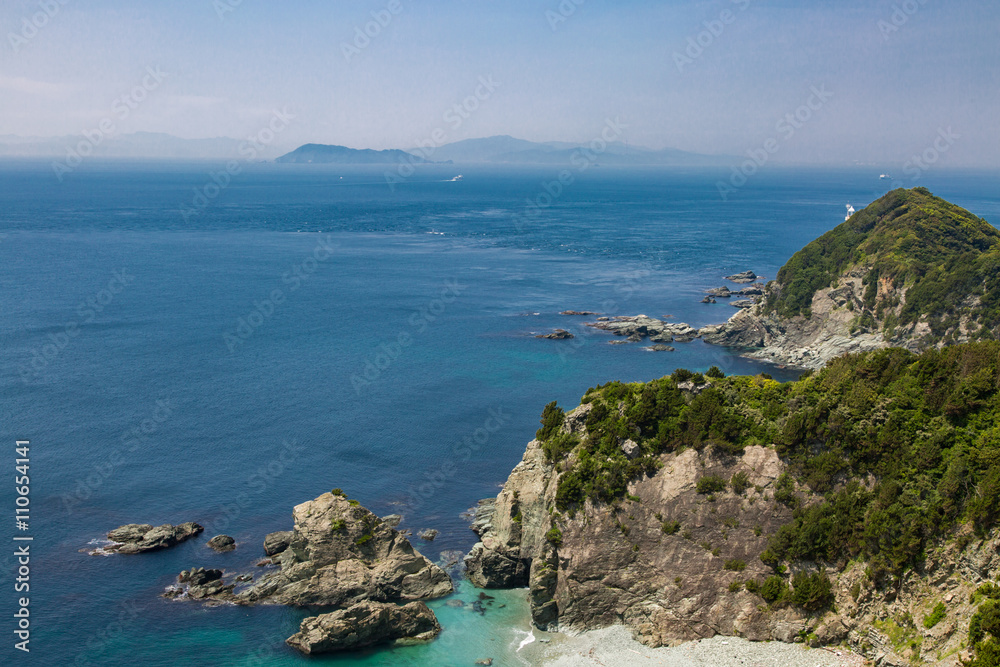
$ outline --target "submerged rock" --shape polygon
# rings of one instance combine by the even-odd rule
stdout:
[[[439,533],[439,531],[435,529],[428,529],[417,532],[418,537],[425,541],[432,541],[436,538]]]
[[[107,552],[115,552],[125,554],[135,554],[159,550],[171,547],[199,534],[204,530],[199,524],[192,522],[187,522],[175,526],[168,524],[155,527],[149,524],[128,524],[117,528],[109,532],[106,537],[114,543],[103,548]]]
[[[535,338],[558,340],[571,339],[575,338],[574,334],[562,329],[557,329],[553,332],[548,334],[536,335]]]
[[[298,633],[287,639],[286,644],[308,655],[359,649],[388,642],[401,643],[412,643],[431,640],[440,632],[441,628],[433,612],[423,602],[414,602],[401,606],[389,603],[365,601],[344,609],[303,620]]]
[[[560,315],[583,316],[587,316],[598,315],[600,314],[595,312],[589,311],[585,311],[567,310],[561,312]]]

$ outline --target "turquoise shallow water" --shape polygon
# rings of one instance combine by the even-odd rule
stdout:
[[[462,512],[494,493],[521,456],[547,401],[574,406],[588,387],[612,380],[650,380],[681,366],[703,370],[714,363],[730,373],[767,371],[784,380],[795,373],[755,364],[695,340],[668,354],[618,345],[558,311],[569,309],[671,317],[697,326],[724,320],[733,308],[698,304],[703,289],[722,284],[719,276],[749,268],[769,277],[801,245],[842,221],[845,204],[863,205],[880,195],[878,176],[864,171],[775,170],[761,175],[727,202],[719,200],[712,171],[593,170],[525,225],[516,222],[553,173],[545,169],[460,168],[464,181],[446,184],[455,167],[428,168],[392,193],[378,171],[254,167],[197,216],[186,219],[178,210],[214,165],[89,164],[59,186],[44,163],[0,163],[0,390],[5,440],[32,439],[32,663],[127,665],[305,664],[282,644],[307,612],[276,607],[208,608],[158,597],[179,571],[197,565],[252,571],[265,533],[291,527],[291,506],[339,486],[378,514],[404,513],[404,528],[441,530],[435,542],[415,544],[430,557],[471,548],[475,539]],[[343,664],[469,664],[486,656],[517,665],[513,650],[529,630],[523,591],[500,592],[482,615],[470,609],[479,592],[459,580],[460,608],[434,601],[445,632],[432,644],[328,659]],[[235,536],[240,546],[231,554],[214,554],[201,539],[142,557],[93,557],[79,551],[113,527],[127,522],[176,523],[187,519]],[[928,173],[925,186],[994,222],[1000,218],[1000,185],[995,173]],[[475,452],[463,444],[498,413],[504,421]],[[541,341],[532,336],[559,326],[578,334],[573,341]],[[124,270],[127,284],[113,295],[103,291]],[[4,485],[0,503],[13,508],[13,492]],[[312,265],[320,241],[333,249]],[[4,577],[13,577],[13,560],[4,553]],[[409,343],[385,356],[402,334]],[[258,322],[242,337],[240,320]],[[444,464],[454,464],[455,475],[441,478]],[[267,307],[276,289],[284,299]]]

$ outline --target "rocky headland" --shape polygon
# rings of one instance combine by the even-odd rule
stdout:
[[[472,528],[481,538],[465,559],[469,580],[483,588],[527,587],[533,622],[540,628],[577,632],[624,624],[641,643],[654,647],[718,635],[852,648],[880,665],[936,664],[954,666],[962,659],[980,667],[997,664],[980,658],[1000,652],[1000,596],[999,479],[995,425],[1000,417],[1000,342],[982,342],[929,350],[919,355],[897,348],[841,357],[803,380],[781,384],[767,377],[725,377],[716,369],[704,375],[681,370],[652,383],[612,383],[589,390],[577,408],[565,413],[553,403],[545,407],[539,430],[496,498],[480,502]]]
[[[756,304],[739,303],[744,309],[722,325],[705,327],[698,332],[706,342],[742,349],[748,357],[811,369],[819,368],[841,354],[891,347],[902,347],[915,351],[973,340],[1000,337],[1000,282],[997,278],[1000,258],[1000,232],[985,221],[921,188],[893,190],[796,253],[764,288]]]

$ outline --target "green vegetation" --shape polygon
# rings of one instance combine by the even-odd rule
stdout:
[[[553,527],[547,531],[545,537],[548,542],[557,547],[562,545],[562,534],[561,530],[557,527]]]
[[[373,538],[371,534],[364,534],[358,538],[354,543],[358,546],[362,546]]]
[[[833,602],[832,585],[824,570],[810,574],[800,573],[794,576],[792,582],[793,589],[791,597],[791,603],[811,612],[826,608]]]
[[[764,308],[785,317],[800,315],[809,317],[812,299],[816,291],[833,285],[841,274],[855,266],[872,267],[864,280],[866,288],[862,312],[855,319],[854,330],[876,327],[876,318],[883,321],[883,328],[890,334],[895,326],[911,324],[926,314],[934,336],[940,337],[955,327],[963,310],[979,324],[981,338],[992,338],[1000,323],[1000,231],[967,211],[933,195],[924,188],[894,190],[854,215],[851,219],[810,243],[790,258],[778,273],[777,282],[781,289],[771,289]],[[898,317],[885,311],[900,304],[887,294],[879,295],[880,286],[907,287],[906,301]],[[970,294],[979,297],[981,304],[974,309],[963,303]]]
[[[744,586],[744,581],[742,580],[738,579],[731,582],[728,587],[729,592],[738,592],[742,590]]]
[[[342,519],[330,519],[331,527],[331,531],[338,531],[343,530],[346,526],[346,522]]]
[[[725,377],[725,373],[718,368],[718,367],[713,365],[705,374],[705,377],[713,379],[721,379]]]
[[[726,570],[734,571],[739,572],[743,571],[746,567],[746,562],[741,559],[731,559],[726,561],[724,566]]]
[[[983,598],[987,599],[970,619],[968,635],[968,645],[974,649],[977,657],[972,662],[966,663],[967,667],[1000,667],[1000,588],[992,583],[987,583],[980,586],[973,594],[973,603]]]
[[[540,421],[543,427],[536,431],[536,438],[540,441],[546,441],[557,433],[563,424],[565,419],[564,411],[558,407],[557,402],[553,401],[545,406]]]
[[[675,521],[664,521],[661,525],[662,532],[668,535],[672,535],[677,533],[680,529],[681,525],[679,521],[673,520]]]
[[[788,585],[782,577],[775,575],[769,577],[762,583],[757,588],[756,592],[768,603],[775,603],[783,599],[787,595]],[[749,585],[746,589],[750,590]]]
[[[710,475],[699,478],[696,485],[697,491],[700,494],[709,494],[724,491],[726,487],[726,480],[718,476],[713,475]]]
[[[730,485],[734,493],[741,496],[745,490],[750,487],[749,477],[747,473],[742,471],[734,474],[730,481]]]
[[[345,498],[346,498],[346,493],[340,488],[334,488],[331,492],[332,495],[339,496]]]
[[[719,378],[697,396],[686,396],[676,388],[680,372],[648,383],[611,383],[589,390],[583,400],[593,406],[587,418],[588,435],[556,461],[561,470],[556,499],[559,510],[577,507],[585,501],[610,504],[625,497],[629,481],[658,471],[661,454],[691,448],[714,448],[725,454],[738,454],[751,445],[773,446],[790,467],[775,485],[775,500],[793,509],[793,520],[773,534],[762,560],[778,568],[782,561],[800,559],[828,562],[861,557],[869,561],[873,579],[899,573],[919,560],[929,539],[948,536],[959,523],[968,522],[982,535],[1000,515],[1000,343],[991,341],[951,346],[917,355],[898,348],[842,357],[798,381],[781,384],[762,375]],[[708,494],[724,490],[727,481],[708,476],[698,480],[699,491]],[[640,444],[640,454],[629,461],[619,445],[629,437]],[[873,487],[857,482],[871,474]]]
[[[932,628],[940,622],[946,615],[946,608],[943,602],[939,601],[930,613],[924,619],[923,624],[926,629]]]

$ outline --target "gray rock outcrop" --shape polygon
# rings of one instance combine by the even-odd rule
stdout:
[[[293,508],[294,526],[290,536],[272,533],[264,543],[274,554],[271,559],[281,568],[263,576],[252,585],[235,593],[230,589],[222,589],[213,598],[242,605],[265,602],[302,606],[321,606],[344,607],[370,600],[381,602],[410,601],[440,597],[451,592],[453,583],[445,572],[414,549],[404,536],[357,502],[333,493],[327,493]]]
[[[207,546],[218,552],[226,552],[234,550],[236,546],[236,542],[231,536],[225,535],[218,535],[207,541]]]
[[[355,650],[383,643],[411,643],[428,641],[437,636],[441,628],[433,612],[423,602],[414,602],[401,606],[389,603],[365,601],[344,609],[303,620],[297,633],[286,640],[287,644],[307,655],[329,653],[348,650]]]
[[[127,524],[110,531],[107,536],[113,543],[103,548],[104,552],[113,552],[125,554],[137,554],[169,548],[189,539],[203,532],[203,527],[193,521],[176,525],[166,524],[155,527],[149,524]]]

